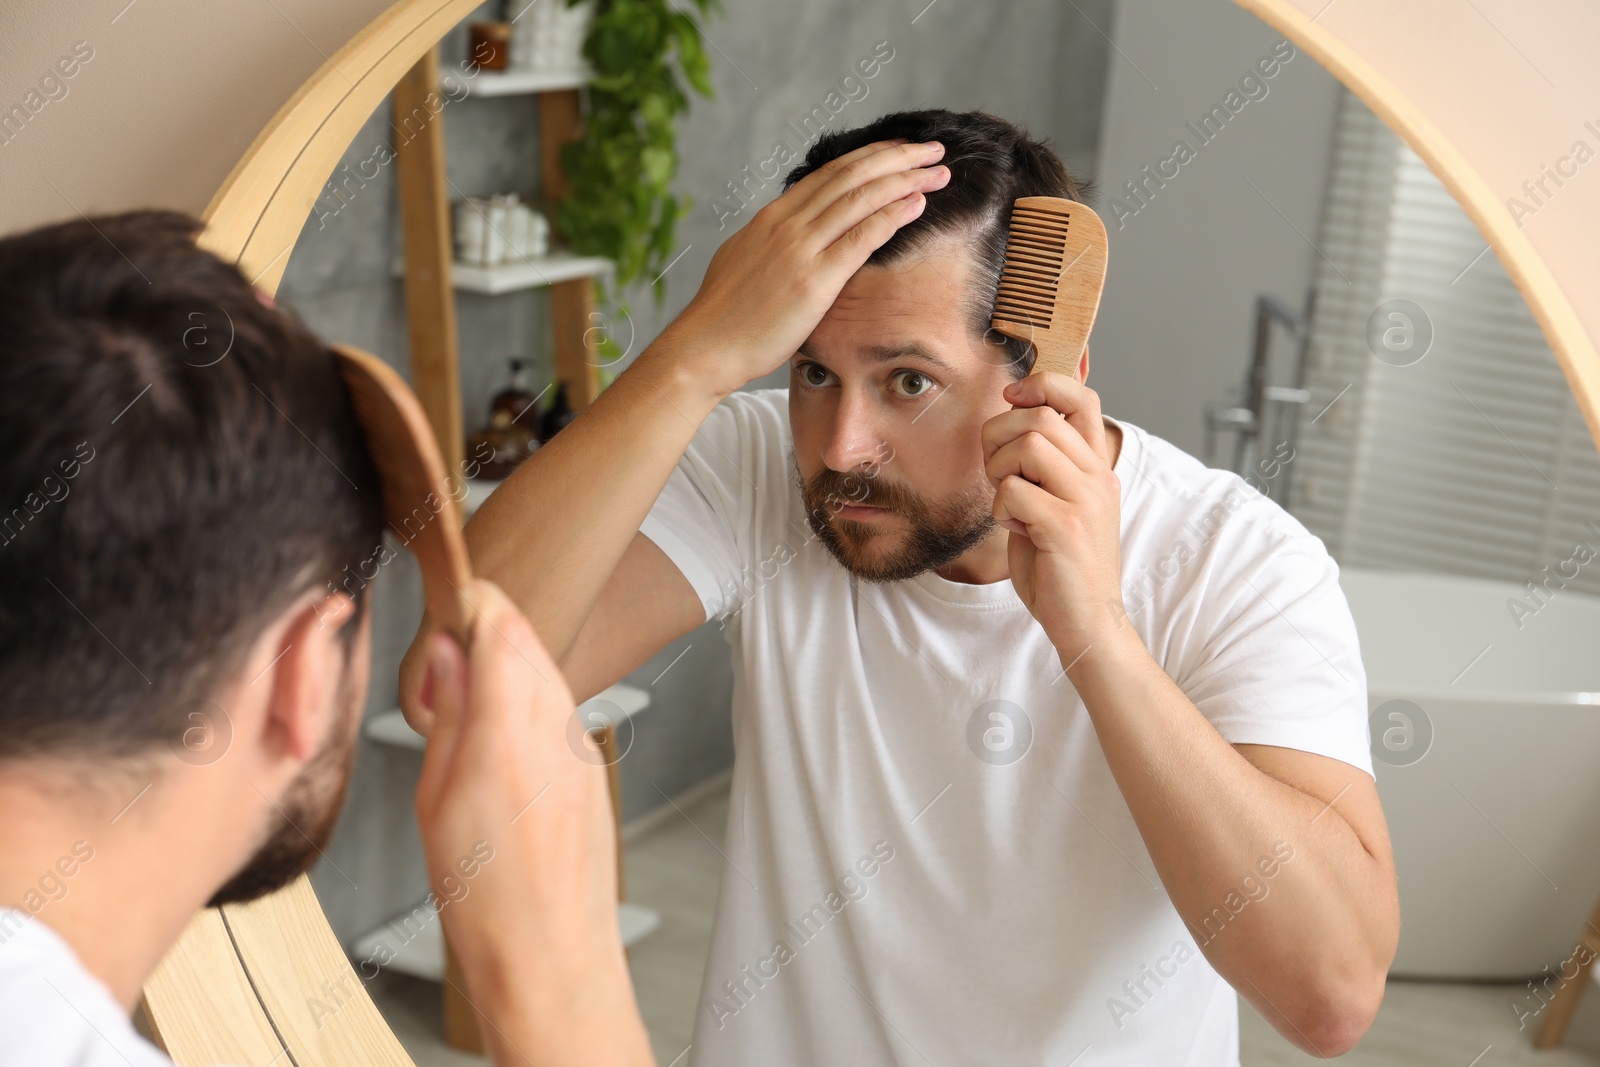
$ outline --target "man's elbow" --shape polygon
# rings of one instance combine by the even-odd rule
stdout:
[[[1291,1041],[1305,1053],[1322,1058],[1332,1058],[1344,1055],[1354,1048],[1370,1028],[1376,1017],[1384,995],[1386,976],[1381,974],[1357,986],[1345,988],[1318,999],[1317,1009],[1298,1023],[1296,1039]]]

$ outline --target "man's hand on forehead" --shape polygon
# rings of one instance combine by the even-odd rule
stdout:
[[[817,168],[759,211],[715,252],[697,295],[667,330],[687,359],[696,359],[716,390],[724,394],[773,371],[790,358],[823,318],[851,276],[902,226],[919,217],[925,205],[924,193],[943,187],[949,180],[949,169],[937,164],[944,146],[897,138],[865,145]]]

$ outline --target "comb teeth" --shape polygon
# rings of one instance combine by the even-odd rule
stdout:
[[[1059,281],[1065,255],[1070,217],[1066,212],[1043,210],[1026,204],[1014,207],[1009,227],[1007,245],[993,318],[1033,329],[1047,329],[1054,317]]]
[[[989,328],[1003,336],[1032,345],[1035,370],[1068,375],[1076,374],[1097,312],[1105,277],[1107,246],[1105,227],[1097,214],[1083,203],[1053,196],[1020,197],[1013,202],[1007,233],[1007,245]]]

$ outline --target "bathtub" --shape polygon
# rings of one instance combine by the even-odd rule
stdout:
[[[1345,569],[1340,578],[1357,626],[1368,682],[1375,772],[1396,856],[1402,927],[1393,976],[1520,980],[1567,961],[1600,893],[1600,664],[1600,599],[1563,589],[1518,623],[1506,602],[1520,591],[1513,583],[1430,574]]]

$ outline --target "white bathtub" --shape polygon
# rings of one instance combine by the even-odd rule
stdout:
[[[1394,700],[1411,701],[1432,725],[1431,747],[1411,764],[1418,749],[1385,751],[1384,734],[1397,746],[1406,742],[1403,720],[1372,721],[1376,777],[1396,853],[1402,920],[1399,948],[1391,974],[1412,977],[1523,979],[1568,959],[1600,891],[1600,599],[1562,589],[1519,628],[1506,602],[1520,591],[1510,583],[1435,575],[1346,569],[1340,577],[1359,631],[1372,711]]]

